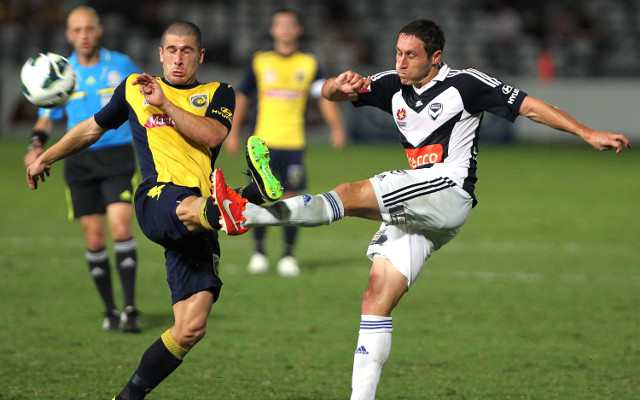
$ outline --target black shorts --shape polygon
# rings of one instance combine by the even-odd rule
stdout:
[[[165,252],[167,279],[171,293],[173,304],[188,297],[197,292],[208,290],[214,294],[214,302],[216,301],[223,283],[218,275],[218,265],[220,253],[217,231],[205,230],[197,232],[190,232],[179,219],[176,212],[178,204],[185,198],[191,196],[201,196],[198,188],[189,188],[168,183],[158,182],[153,178],[147,178],[138,186],[135,196],[135,208],[137,219],[143,233],[151,240],[165,247]]]
[[[131,144],[127,144],[95,150],[86,150],[69,157],[65,161],[64,175],[68,188],[68,203],[70,216],[77,218],[92,214],[104,214],[108,205],[119,202],[131,203],[133,196],[133,185],[132,180],[136,172],[134,151]]]
[[[306,187],[306,175],[303,163],[304,150],[286,150],[270,149],[270,166],[274,175],[281,183],[285,191],[299,192]]]

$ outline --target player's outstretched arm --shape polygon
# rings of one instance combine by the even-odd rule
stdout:
[[[617,154],[625,148],[631,148],[630,142],[626,136],[604,131],[598,131],[584,125],[573,118],[562,110],[531,96],[527,96],[522,102],[519,113],[527,117],[533,121],[545,124],[555,129],[565,131],[573,134],[579,137],[596,149],[601,151],[615,149]]]
[[[49,176],[49,171],[53,163],[88,147],[99,139],[106,130],[98,125],[93,116],[76,125],[69,131],[56,143],[39,156],[34,162],[27,166],[26,175],[27,182],[31,190],[37,189],[38,184],[38,180],[45,182],[45,176]]]
[[[359,74],[349,70],[340,74],[336,77],[330,78],[324,83],[321,92],[323,97],[332,101],[353,101],[357,100],[357,94],[359,90],[370,85],[371,83],[371,78],[365,78]]]

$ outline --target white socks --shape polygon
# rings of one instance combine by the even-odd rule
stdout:
[[[392,318],[372,315],[362,315],[357,346],[354,356],[354,360],[352,380],[352,391],[351,400],[374,400],[382,369],[388,358],[390,353],[392,338]]]
[[[289,225],[311,227],[323,225],[327,225],[344,217],[344,207],[339,197],[334,191],[312,196],[307,194],[294,197],[277,202],[267,206],[259,206],[249,203],[246,204],[246,208],[242,215],[247,219],[241,224],[248,228],[255,226],[270,226]]]

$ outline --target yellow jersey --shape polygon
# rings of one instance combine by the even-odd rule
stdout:
[[[220,147],[213,148],[194,142],[181,134],[174,121],[157,107],[148,104],[140,92],[138,86],[131,84],[139,74],[132,74],[117,87],[110,102],[94,116],[100,127],[109,128],[120,125],[129,119],[143,179],[155,175],[158,182],[167,182],[186,187],[198,188],[203,196],[211,195],[210,178]],[[179,107],[196,115],[214,118],[230,129],[235,105],[235,94],[230,85],[218,82],[204,83],[197,82],[188,86],[173,86],[161,78],[156,77],[166,97]]]
[[[313,82],[321,78],[317,60],[314,56],[308,53],[297,51],[285,57],[274,50],[256,52],[239,88],[239,92],[248,95],[256,94],[257,110],[254,134],[263,138],[268,146],[273,149],[296,150],[302,149],[306,146],[305,129],[305,114],[310,88]]]

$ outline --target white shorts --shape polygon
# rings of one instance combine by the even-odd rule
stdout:
[[[410,286],[415,282],[431,252],[437,250],[455,237],[468,217],[472,206],[472,197],[438,168],[425,168],[414,170],[401,170],[385,172],[369,179],[373,186],[384,222],[373,238],[367,250],[367,256],[372,260],[377,257],[386,258],[407,278]]]

